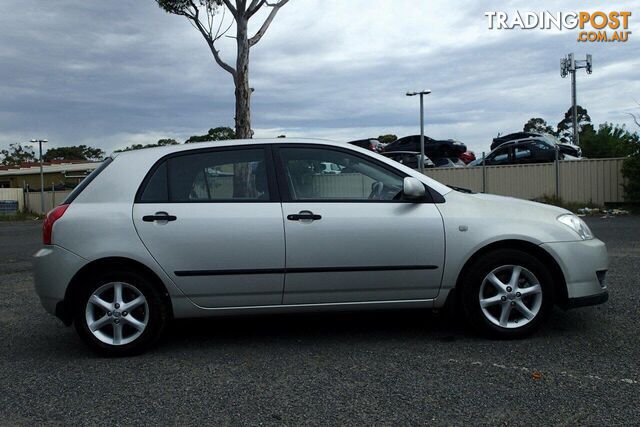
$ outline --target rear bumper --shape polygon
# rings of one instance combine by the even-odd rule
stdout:
[[[540,246],[554,257],[561,269],[565,279],[567,295],[567,307],[571,308],[604,303],[608,298],[608,291],[605,279],[605,274],[608,268],[608,257],[605,244],[597,238],[583,241],[546,243]]]
[[[61,317],[63,304],[58,304],[64,300],[67,287],[74,275],[87,262],[83,258],[59,246],[52,245],[43,247],[34,256],[34,266],[35,290],[40,299],[41,303],[48,313]]]

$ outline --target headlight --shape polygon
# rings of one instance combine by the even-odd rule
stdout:
[[[563,214],[558,217],[557,220],[565,225],[569,227],[577,233],[581,239],[586,240],[594,238],[593,234],[585,222],[577,216],[573,214]]]

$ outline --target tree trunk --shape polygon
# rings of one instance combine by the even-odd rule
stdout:
[[[235,82],[235,122],[236,138],[241,139],[252,138],[250,115],[250,104],[251,90],[249,86],[249,73],[248,69],[249,61],[248,22],[244,17],[237,17],[237,53]],[[251,184],[251,172],[248,163],[234,164],[234,197],[254,197]]]
[[[240,16],[237,20],[237,52],[235,84],[235,118],[236,138],[243,139],[248,138],[252,138],[253,134],[251,127],[250,105],[251,91],[249,84],[249,53],[248,28],[248,20]]]

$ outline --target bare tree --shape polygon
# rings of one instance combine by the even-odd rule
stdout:
[[[631,116],[635,124],[639,127],[640,127],[640,115],[628,112],[627,115],[628,114]],[[636,103],[640,108],[640,104],[637,100]]]
[[[252,138],[250,107],[251,89],[249,85],[249,59],[250,49],[259,42],[273,21],[277,13],[289,0],[275,0],[271,2],[264,0],[155,0],[161,8],[170,13],[186,17],[193,26],[199,31],[206,41],[217,65],[232,75],[235,86],[235,125],[237,138]],[[234,67],[223,60],[216,46],[216,42],[227,34],[235,21],[236,29],[236,62]],[[248,22],[263,6],[271,9],[268,15],[256,33],[250,38],[248,32]],[[224,23],[227,12],[232,16],[229,24]]]

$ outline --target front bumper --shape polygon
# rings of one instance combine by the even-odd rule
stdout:
[[[594,295],[568,299],[567,308],[569,309],[602,304],[606,302],[609,297],[609,293],[605,290],[604,292]]]
[[[49,314],[59,315],[60,308],[56,309],[58,303],[64,300],[67,287],[74,275],[87,262],[83,258],[59,246],[52,245],[44,247],[34,254],[34,263],[35,289],[40,299],[43,306]]]
[[[608,257],[605,244],[598,239],[580,241],[545,243],[540,246],[552,255],[562,270],[565,279],[567,294],[567,308],[571,308],[604,303],[608,298],[608,291],[605,279],[605,274],[608,268]]]

